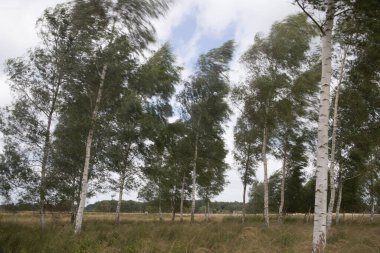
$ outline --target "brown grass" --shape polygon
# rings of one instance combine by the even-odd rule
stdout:
[[[158,214],[122,214],[121,218],[122,222],[118,226],[113,223],[114,215],[107,213],[86,213],[85,220],[82,233],[78,236],[73,236],[73,229],[69,221],[69,214],[55,213],[49,215],[49,226],[45,232],[41,232],[38,226],[38,213],[24,212],[16,214],[0,214],[0,248],[7,252],[98,252],[102,253],[131,252],[151,253],[155,252],[170,253],[211,253],[276,252],[280,253],[303,252],[310,252],[312,224],[303,224],[303,215],[287,217],[284,225],[278,225],[273,217],[270,227],[266,229],[261,220],[262,216],[248,216],[246,224],[241,224],[239,217],[228,215],[212,215],[210,223],[203,222],[204,216],[200,214],[196,216],[197,220],[195,224],[171,222],[169,213],[164,215],[165,222],[159,222]],[[358,253],[365,253],[380,252],[380,222],[370,223],[368,217],[358,217],[351,220],[346,220],[344,224],[333,227],[328,236],[328,243],[327,252]],[[190,216],[186,215],[187,221]]]

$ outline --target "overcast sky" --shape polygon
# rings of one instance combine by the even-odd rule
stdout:
[[[274,22],[279,21],[289,15],[299,12],[296,6],[292,5],[292,0],[176,0],[167,14],[161,19],[153,21],[157,30],[158,46],[166,42],[170,43],[177,58],[178,63],[185,67],[183,74],[186,78],[191,72],[198,55],[221,45],[227,40],[234,39],[236,44],[235,57],[231,65],[230,77],[232,82],[236,84],[244,77],[238,62],[239,57],[251,44],[256,33],[267,33]],[[41,16],[45,8],[53,6],[64,1],[60,0],[0,0],[0,61],[1,65],[0,78],[0,106],[9,105],[11,98],[6,78],[3,72],[5,59],[26,55],[27,50],[38,43],[35,27],[36,20]],[[233,138],[232,133],[235,116],[226,126],[225,140],[230,152],[226,160],[232,168],[227,174],[229,184],[221,194],[214,199],[222,201],[242,201],[242,184],[235,168],[231,153],[233,149]],[[271,173],[280,167],[280,162],[269,160],[269,172]],[[263,170],[260,166],[257,173],[258,179],[262,180]],[[93,202],[98,199],[109,198],[109,196],[100,195],[89,201]],[[126,199],[136,199],[136,193],[128,193]]]

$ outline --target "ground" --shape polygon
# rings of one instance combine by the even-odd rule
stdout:
[[[13,253],[43,252],[50,253],[90,252],[105,253],[126,252],[159,253],[242,253],[249,252],[272,253],[310,252],[312,233],[312,222],[306,223],[303,215],[287,216],[283,225],[278,225],[274,215],[269,228],[264,227],[261,215],[249,215],[245,224],[241,224],[240,218],[233,215],[212,215],[210,223],[204,222],[204,215],[198,215],[196,224],[189,224],[188,215],[182,224],[178,221],[171,223],[169,214],[164,216],[164,221],[160,222],[157,214],[121,214],[121,224],[116,225],[113,221],[115,215],[108,213],[86,213],[82,233],[78,236],[73,236],[73,228],[69,221],[69,215],[62,213],[50,213],[48,219],[49,223],[47,229],[42,233],[38,225],[38,214],[31,212],[24,212],[20,213],[0,213],[0,252]],[[333,226],[328,236],[328,245],[325,252],[354,253],[375,253],[380,252],[380,217],[376,217],[375,222],[371,223],[366,215],[346,215],[343,223],[337,226]]]

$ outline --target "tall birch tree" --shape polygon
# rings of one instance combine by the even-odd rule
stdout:
[[[254,125],[250,122],[248,117],[243,114],[237,121],[237,123],[234,129],[234,159],[238,164],[238,168],[241,178],[243,185],[242,224],[245,222],[246,210],[246,195],[247,187],[253,183],[256,172],[257,162],[259,158],[260,150],[259,144],[261,142],[258,140],[259,134],[257,130]]]
[[[130,64],[133,54],[140,53],[149,43],[154,41],[154,29],[150,21],[153,18],[157,18],[165,12],[168,6],[165,0],[145,1],[131,1],[90,0],[86,1],[76,1],[73,10],[71,23],[75,24],[73,28],[74,32],[79,35],[82,43],[77,49],[80,55],[81,62],[78,62],[78,69],[83,71],[85,75],[76,75],[84,87],[86,87],[90,97],[89,121],[90,121],[86,142],[86,151],[82,177],[80,200],[76,217],[75,230],[76,234],[80,232],[83,219],[83,215],[86,199],[88,184],[88,175],[91,159],[91,149],[99,114],[104,105],[102,98],[107,95],[109,100],[104,101],[112,101],[112,95],[117,96],[119,92],[110,92],[115,91],[117,86],[122,86],[123,82],[122,77],[124,72],[130,70]]]
[[[14,101],[12,106],[6,108],[6,121],[3,125],[2,131],[6,138],[12,139],[20,144],[32,167],[36,166],[40,168],[39,193],[40,217],[40,225],[43,230],[46,226],[45,215],[45,206],[48,193],[47,187],[48,183],[50,163],[52,134],[54,127],[54,120],[62,100],[62,88],[67,81],[67,71],[70,67],[67,55],[75,42],[75,38],[70,31],[69,13],[69,9],[68,5],[59,5],[53,9],[47,9],[37,23],[39,34],[41,41],[41,45],[28,52],[28,56],[24,58],[19,58],[9,59],[6,64],[6,69],[10,82],[10,87],[14,95]]]
[[[223,133],[222,124],[227,118],[229,111],[228,105],[224,100],[229,91],[229,82],[227,72],[229,69],[228,65],[232,57],[234,44],[233,41],[229,41],[220,47],[212,50],[205,54],[200,56],[198,60],[195,73],[185,85],[183,92],[179,95],[179,99],[183,107],[185,120],[190,123],[192,143],[194,150],[192,164],[192,197],[191,222],[194,222],[195,205],[197,180],[198,171],[197,167],[199,152],[199,146],[204,136],[211,135],[219,136]]]
[[[303,64],[306,62],[307,54],[310,42],[315,33],[314,27],[308,23],[305,15],[300,14],[287,17],[287,18],[281,22],[275,23],[272,27],[270,33],[266,38],[256,34],[254,43],[242,57],[242,61],[246,67],[249,73],[247,80],[246,85],[240,88],[241,92],[241,96],[244,106],[244,112],[249,115],[250,119],[262,132],[261,137],[261,160],[263,164],[264,176],[264,214],[266,226],[269,226],[269,205],[268,168],[267,156],[268,154],[279,124],[278,118],[281,116],[278,109],[287,104],[288,96],[291,92],[294,81],[304,68]]]
[[[312,245],[312,252],[324,252],[326,243],[326,226],[327,204],[328,172],[328,140],[330,93],[330,88],[332,72],[332,66],[331,62],[332,56],[332,48],[333,44],[332,40],[332,36],[334,25],[334,20],[336,12],[336,0],[320,1],[296,0],[296,2],[300,7],[316,24],[320,28],[321,36],[322,60],[321,83],[319,109],[318,128],[316,181],[316,188],[314,214],[313,240]],[[307,10],[308,4],[317,9],[325,9],[325,15],[323,28]]]

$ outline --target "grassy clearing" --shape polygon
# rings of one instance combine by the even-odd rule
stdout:
[[[277,252],[281,253],[300,252],[309,252],[310,248],[312,228],[312,224],[304,224],[301,217],[287,217],[286,224],[280,226],[273,220],[270,228],[265,228],[259,216],[249,216],[246,224],[241,224],[238,217],[222,215],[214,215],[209,223],[202,222],[203,216],[198,214],[198,222],[194,224],[185,223],[158,222],[158,215],[130,214],[123,214],[121,224],[117,225],[113,224],[113,215],[98,213],[87,214],[82,233],[76,238],[73,234],[73,229],[69,222],[66,214],[56,214],[56,221],[51,216],[51,222],[47,230],[43,234],[36,223],[38,216],[33,213],[23,213],[14,217],[8,214],[2,216],[0,224],[0,246],[6,253],[21,252],[47,252],[51,253],[86,252],[93,252],[110,253],[123,252],[130,253],[134,252],[149,253],[157,252],[170,253],[206,253]],[[367,220],[358,220],[347,221],[341,225],[333,227],[329,235],[327,252],[356,253],[373,253],[380,252],[380,223],[371,224]],[[165,219],[169,220],[168,214]]]

